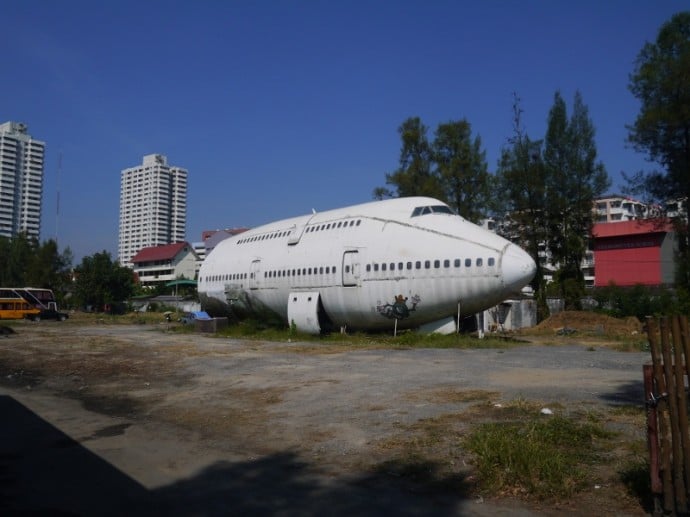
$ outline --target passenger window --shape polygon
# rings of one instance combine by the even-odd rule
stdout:
[[[495,259],[496,258],[492,257],[488,259],[488,266],[493,267],[495,264]]]
[[[379,271],[379,265],[380,264],[376,263],[372,266],[374,266],[374,270],[375,272]]]
[[[450,260],[446,259],[445,261],[444,259],[444,268],[449,268],[450,266]]]
[[[400,262],[398,264],[398,270],[403,270],[403,264],[404,263]]]
[[[322,268],[321,266],[319,269],[319,274],[323,274],[324,270],[323,266]]]
[[[356,225],[356,226],[360,226],[361,222],[361,220],[357,220]]]
[[[335,274],[336,274],[336,268],[334,265],[332,268],[332,273]]]
[[[481,258],[477,258],[476,261],[476,265],[477,267],[481,267],[483,264],[483,259]]]
[[[411,262],[407,262],[406,266],[407,270],[411,270],[413,267],[413,263]]]
[[[426,260],[424,264],[425,269],[429,269],[431,266],[431,262],[428,260]]]
[[[461,260],[459,259],[455,259],[454,262],[454,267],[458,268],[459,267],[461,266]]]
[[[440,260],[435,260],[434,263],[434,268],[440,268],[441,262],[440,264]]]
[[[330,274],[330,267],[326,267],[326,274]]]
[[[386,271],[387,269],[387,265],[386,263],[382,263],[381,265],[381,269],[382,271]]]
[[[371,264],[367,264],[366,267],[366,271],[369,272],[371,271]]]
[[[350,272],[350,267],[351,266],[347,265],[345,267],[345,272],[348,273]]]
[[[467,267],[471,267],[472,263],[471,259],[467,258],[466,260],[465,258],[465,266]]]
[[[353,226],[355,223],[355,222],[353,219],[351,222],[350,220],[349,226]]]
[[[421,269],[421,261],[416,261],[415,266],[416,269]]]

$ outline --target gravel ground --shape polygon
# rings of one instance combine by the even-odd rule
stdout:
[[[460,434],[483,412],[520,399],[559,411],[606,410],[614,405],[642,405],[642,365],[649,360],[649,353],[618,353],[609,348],[578,345],[544,346],[528,345],[507,349],[432,349],[366,350],[298,343],[265,343],[165,332],[163,326],[85,326],[46,323],[16,325],[17,334],[0,340],[0,402],[4,421],[0,444],[0,513],[83,515],[226,515],[233,514],[296,515],[535,515],[580,514],[583,508],[531,504],[507,498],[481,499],[472,492],[469,462],[457,448],[433,451],[433,459],[442,458],[446,472],[440,484],[416,482],[391,463],[415,437],[420,425],[452,418],[451,429]]]

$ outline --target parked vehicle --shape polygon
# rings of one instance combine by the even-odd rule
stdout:
[[[57,306],[53,292],[49,289],[26,287],[19,288],[15,287],[0,287],[0,319],[20,319],[25,318],[30,319],[39,314],[42,309],[51,309],[56,310]]]
[[[43,320],[49,320],[64,321],[69,318],[69,314],[61,312],[54,309],[44,309],[39,312],[35,314],[31,314],[26,316],[26,318],[36,322]]]
[[[12,298],[4,298],[0,295],[0,319],[15,319],[30,318],[36,315],[40,314],[40,310],[35,308],[25,301]]]

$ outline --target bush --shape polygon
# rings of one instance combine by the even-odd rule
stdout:
[[[631,316],[636,317],[643,322],[646,316],[683,313],[688,309],[687,297],[685,293],[668,288],[652,287],[637,285],[630,287],[621,287],[614,284],[608,286],[594,289],[592,295],[596,301],[600,311],[614,317],[621,318]]]

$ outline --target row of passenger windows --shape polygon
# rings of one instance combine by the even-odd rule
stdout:
[[[335,266],[322,266],[318,267],[300,268],[293,269],[268,271],[264,272],[264,278],[270,278],[302,276],[317,274],[336,274],[337,270]]]
[[[251,237],[249,237],[238,240],[237,245],[252,242],[260,241],[270,239],[280,238],[288,236],[292,233],[292,230],[286,231],[276,232],[269,234],[258,235]]]
[[[464,261],[464,267],[468,268],[472,267],[473,263],[471,258],[461,259],[457,258],[453,260],[448,259],[442,260],[438,259],[434,260],[381,263],[370,263],[365,266],[366,272],[417,270],[423,269],[458,268],[462,267]],[[321,266],[315,267],[265,271],[263,275],[266,278],[273,278],[303,276],[318,274],[336,274],[337,270],[336,266]],[[247,279],[247,273],[234,273],[236,274],[214,275],[205,278],[207,282],[218,281],[241,280]],[[483,267],[484,263],[484,258],[475,258],[474,263],[474,267]],[[489,257],[486,262],[488,267],[495,267],[495,257]],[[349,264],[346,268],[346,273],[350,272]]]
[[[341,221],[337,223],[332,223],[317,225],[310,226],[306,229],[306,233],[318,231],[328,230],[347,227],[360,226],[362,220],[350,220],[348,221]]]
[[[397,270],[401,271],[404,269],[409,270],[416,269],[447,268],[451,268],[451,259],[442,260],[437,259],[435,260],[415,261],[414,263],[410,261],[405,263],[401,262],[395,263],[393,262],[380,264],[376,263],[366,265],[366,271],[395,271],[397,265]],[[457,258],[452,261],[452,266],[456,268],[462,267],[462,259]],[[475,267],[481,267],[485,264],[483,258],[477,258],[475,261]],[[486,264],[492,268],[495,264],[495,257],[489,257]],[[472,266],[472,259],[466,258],[463,265],[468,268]]]
[[[350,227],[359,226],[361,225],[361,220],[346,220],[337,222],[308,226],[304,233],[309,233],[319,231]],[[285,231],[281,231],[244,238],[237,241],[237,245],[247,243],[286,237],[292,234],[294,230],[287,230]]]

